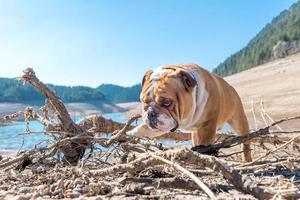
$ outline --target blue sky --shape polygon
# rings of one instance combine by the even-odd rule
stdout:
[[[242,48],[269,22],[282,11],[292,5],[297,0],[253,0],[249,1],[241,0],[109,0],[105,1],[99,0],[41,0],[37,1],[31,0],[0,0],[0,77],[16,77],[27,67],[33,67],[41,80],[48,83],[68,85],[85,85],[95,87],[102,83],[112,83],[127,86],[140,82],[145,71],[160,65],[170,63],[197,63],[210,71],[231,54]]]

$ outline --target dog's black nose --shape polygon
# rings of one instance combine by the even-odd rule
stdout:
[[[149,120],[152,120],[156,118],[157,117],[157,113],[155,112],[154,108],[150,107],[148,110],[147,116]]]
[[[156,116],[157,115],[153,112],[148,112],[148,117],[150,120],[155,118]]]

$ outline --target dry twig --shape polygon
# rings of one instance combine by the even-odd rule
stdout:
[[[167,164],[172,166],[173,167],[177,170],[181,172],[185,175],[192,179],[211,199],[215,199],[216,197],[212,191],[196,176],[192,173],[186,169],[175,162],[170,161],[157,155],[151,154],[150,155],[150,156]]]

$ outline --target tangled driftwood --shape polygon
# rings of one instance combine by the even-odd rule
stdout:
[[[300,166],[299,151],[300,136],[298,130],[284,131],[280,128],[278,132],[271,129],[281,123],[300,119],[300,116],[279,120],[266,127],[253,132],[246,136],[238,136],[231,134],[219,134],[216,143],[212,145],[190,149],[186,147],[176,147],[166,146],[149,139],[139,139],[125,133],[133,127],[133,123],[141,116],[134,116],[125,124],[112,121],[98,115],[89,116],[76,123],[72,120],[63,103],[52,91],[36,77],[33,69],[26,69],[21,80],[32,85],[46,97],[46,103],[39,112],[30,107],[22,111],[2,117],[4,121],[8,121],[23,115],[26,123],[32,120],[36,120],[46,127],[44,133],[53,137],[54,141],[43,147],[34,149],[20,153],[16,158],[8,158],[0,160],[0,170],[2,177],[0,183],[25,184],[32,192],[30,198],[43,197],[56,198],[103,195],[107,197],[115,196],[138,195],[145,198],[154,198],[163,197],[159,190],[168,190],[166,198],[175,198],[186,190],[195,192],[185,194],[195,197],[220,198],[226,190],[235,190],[237,195],[250,194],[249,198],[268,199],[279,197],[293,199],[299,198],[300,194],[297,182],[300,178],[299,173]],[[240,144],[250,139],[254,145],[258,145],[264,153],[256,157],[252,163],[244,163],[235,156],[241,151],[234,151],[227,154],[218,153],[220,158],[206,154],[212,152],[222,151]],[[281,178],[276,182],[281,186],[263,183],[265,181],[257,178],[256,173],[263,174],[275,169],[288,169],[290,173],[294,173],[294,182],[286,178]],[[177,132],[165,134],[157,139],[170,139],[178,141],[185,141],[190,139],[190,134]],[[19,180],[16,174],[10,172],[16,167],[21,171],[31,170],[31,175],[27,175],[27,182]],[[5,190],[17,191],[17,193],[24,194],[25,188],[9,187]],[[29,134],[38,134],[27,127],[25,131]],[[110,133],[111,137],[103,137],[102,133]],[[275,160],[269,156],[274,154],[279,153]],[[230,184],[226,186],[221,184],[222,180],[226,181]],[[292,146],[292,152],[283,148]],[[37,175],[37,180],[29,182]],[[54,179],[45,183],[45,179]],[[212,175],[217,181],[212,181]],[[45,186],[41,190],[41,183]],[[282,153],[277,151],[285,149]],[[62,154],[64,159],[59,159]],[[43,171],[45,167],[49,168]]]

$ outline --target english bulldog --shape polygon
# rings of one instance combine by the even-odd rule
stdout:
[[[182,64],[178,65],[165,65],[153,70],[146,72],[142,82],[142,91],[140,97],[142,103],[143,113],[143,123],[127,133],[139,137],[146,137],[153,138],[161,135],[167,132],[172,132],[179,129],[188,131],[192,133],[192,145],[194,146],[214,144],[217,129],[222,128],[225,122],[229,123],[236,132],[240,135],[248,134],[249,130],[248,122],[245,114],[241,100],[235,89],[222,78],[216,75],[211,73],[195,64]],[[248,142],[243,144],[244,158],[245,161],[251,161],[251,154],[250,143]]]

